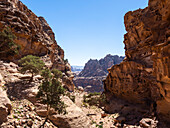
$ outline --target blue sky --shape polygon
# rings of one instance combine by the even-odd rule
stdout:
[[[33,11],[36,15],[44,17],[52,28],[55,34],[58,44],[63,48],[65,52],[65,56],[69,61],[70,65],[83,65],[90,59],[98,59],[103,58],[106,54],[119,55],[124,55],[124,50],[123,37],[126,32],[124,26],[124,16],[126,12],[135,10],[139,8],[145,8],[148,4],[148,0],[21,0],[27,7]]]

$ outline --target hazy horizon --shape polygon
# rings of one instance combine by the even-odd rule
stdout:
[[[25,0],[21,0],[24,4],[38,16],[43,16],[46,20],[52,29],[54,31],[57,43],[64,49],[65,55],[65,59],[68,59],[70,64],[78,66],[84,66],[86,62],[90,59],[99,59],[103,58],[108,54],[115,55],[124,56],[124,49],[123,38],[125,33],[126,33],[124,25],[124,16],[128,11],[132,11],[140,8],[144,8],[147,6],[148,0],[141,0],[136,2],[136,0],[128,0],[130,1],[124,0],[119,1],[107,0],[75,0],[69,1],[71,0],[53,0],[47,1],[41,0],[31,1]]]

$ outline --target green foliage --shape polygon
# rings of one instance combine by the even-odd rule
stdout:
[[[101,128],[103,128],[103,122],[101,122],[103,121],[99,122],[99,124],[96,124],[96,127]]]
[[[11,55],[18,54],[19,48],[20,50],[20,46],[15,43],[14,41],[16,38],[16,36],[14,35],[9,27],[5,27],[2,31],[1,33],[0,31],[0,55],[4,55],[2,56],[6,55],[7,56]]]
[[[96,106],[103,105],[106,101],[106,99],[105,94],[101,94],[100,92],[93,92],[95,93],[90,93],[87,95],[83,95],[83,102],[88,103],[91,107],[92,105]]]
[[[67,63],[68,63],[68,59],[64,59],[64,62]]]
[[[98,92],[93,92],[92,94],[92,92],[88,94],[87,98],[94,96],[100,95],[102,93]]]
[[[43,61],[42,60],[41,61],[39,57],[31,55],[28,55],[24,57],[19,60],[19,64],[21,67],[20,71],[19,69],[20,72],[25,74],[26,73],[31,73],[32,75],[30,82],[32,81],[33,77],[33,75],[37,74],[42,70],[45,65]]]
[[[42,69],[42,73],[41,75],[43,76],[43,80],[41,85],[39,87],[39,91],[37,95],[37,97],[43,102],[41,103],[47,104],[47,106],[51,107],[49,108],[54,108],[59,114],[63,113],[66,114],[66,111],[64,102],[61,101],[61,96],[65,95],[65,90],[59,81],[59,77],[60,79],[62,75],[62,72],[56,69],[54,69],[51,71],[48,69],[44,69],[43,71]],[[48,110],[48,107],[47,108]]]

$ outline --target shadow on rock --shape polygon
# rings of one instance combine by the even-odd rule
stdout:
[[[33,83],[29,83],[26,81],[16,81],[18,82],[13,82],[6,84],[7,89],[7,93],[10,99],[10,100],[14,100],[19,99],[17,100],[25,99],[27,96],[28,98],[29,92],[32,92],[33,88],[37,88],[37,83],[31,82]]]

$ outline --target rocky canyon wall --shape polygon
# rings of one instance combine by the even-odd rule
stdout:
[[[124,39],[126,59],[121,64],[113,66],[107,70],[110,72],[104,82],[105,93],[107,93],[113,97],[119,98],[127,101],[131,103],[140,104],[149,108],[153,105],[160,117],[170,121],[170,0],[149,0],[148,6],[144,9],[140,9],[126,13],[124,20],[125,25],[127,33],[124,35]]]
[[[73,76],[71,71],[71,67],[67,61],[64,61],[64,52],[62,48],[56,42],[54,34],[51,28],[43,17],[38,17],[21,2],[22,1],[16,0],[0,0],[0,31],[2,31],[5,27],[9,27],[12,31],[12,32],[16,37],[17,38],[13,41],[21,47],[19,51],[19,54],[13,55],[8,55],[2,54],[0,55],[0,59],[6,61],[12,61],[16,63],[23,56],[31,54],[32,55],[40,56],[48,67],[51,68],[56,68],[62,71],[63,73],[63,84],[69,88],[69,90],[73,90],[74,88],[73,81],[72,83]]]

